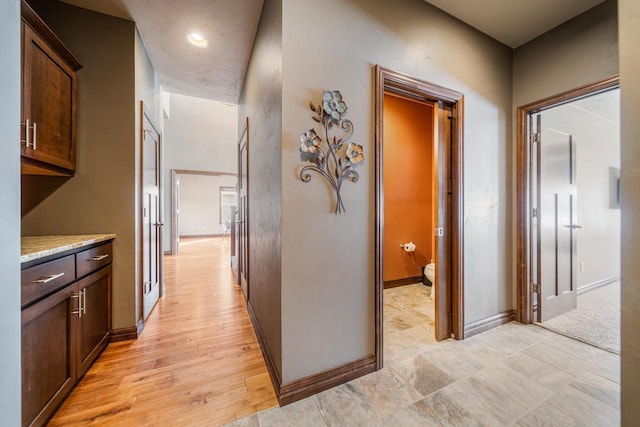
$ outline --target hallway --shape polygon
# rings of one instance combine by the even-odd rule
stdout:
[[[458,426],[568,427],[572,426],[599,427],[614,427],[620,425],[620,357],[616,355],[533,325],[523,325],[512,322],[462,341],[448,340],[438,343],[415,343],[413,354],[407,352],[403,361],[391,361],[381,370],[286,406],[269,409],[231,423],[226,427],[284,427],[313,426],[324,427],[387,426],[391,427]]]
[[[111,343],[59,410],[49,425],[53,426],[94,425],[199,425],[216,426],[276,405],[277,401],[246,308],[245,301],[229,267],[228,242],[220,238],[192,238],[181,240],[180,255],[165,257],[166,293],[149,317],[139,340]]]

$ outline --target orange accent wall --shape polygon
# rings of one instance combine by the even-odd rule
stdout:
[[[384,202],[384,215],[383,280],[388,281],[402,279],[421,275],[421,268],[435,258],[432,252],[433,240],[433,106],[385,94],[383,116],[384,137],[383,156]],[[408,253],[399,245],[410,241],[416,244],[416,252]]]

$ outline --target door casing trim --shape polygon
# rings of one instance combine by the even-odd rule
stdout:
[[[137,322],[146,320],[144,316],[144,291],[143,287],[144,275],[142,258],[144,257],[144,233],[143,228],[144,218],[143,214],[144,196],[144,140],[145,136],[144,121],[146,119],[158,135],[158,157],[157,161],[158,185],[158,207],[157,220],[160,224],[164,224],[164,186],[162,169],[163,159],[163,135],[154,121],[150,111],[141,99],[140,104],[140,134],[139,149],[140,149],[138,178],[139,176],[138,200],[139,208],[138,216],[139,226],[138,237],[140,245],[139,253],[140,259],[140,266],[138,276],[138,287],[140,294],[140,299],[138,303],[139,315]],[[163,227],[160,225],[158,233],[158,282],[159,280],[158,301],[165,294],[164,271]]]
[[[590,83],[568,91],[533,102],[517,108],[516,115],[517,124],[516,131],[516,220],[516,266],[517,306],[516,310],[517,320],[521,323],[529,324],[534,322],[533,309],[533,291],[531,281],[529,259],[530,254],[529,247],[529,234],[531,226],[529,216],[529,197],[530,193],[529,184],[530,173],[529,144],[529,138],[527,138],[527,117],[531,114],[535,113],[604,91],[619,87],[620,81],[618,74],[595,82]]]
[[[464,266],[463,261],[464,239],[463,226],[464,222],[463,207],[464,194],[463,165],[464,97],[462,93],[390,70],[377,65],[374,69],[375,77],[375,253],[375,285],[374,298],[375,348],[376,368],[380,370],[383,366],[383,257],[384,211],[383,168],[383,101],[385,92],[401,95],[414,100],[440,101],[452,105],[453,121],[451,142],[452,206],[449,213],[451,226],[451,268],[448,293],[438,292],[436,298],[444,298],[446,293],[451,297],[452,314],[451,322],[445,314],[446,330],[457,339],[464,339],[464,279]],[[450,337],[436,336],[438,340]]]

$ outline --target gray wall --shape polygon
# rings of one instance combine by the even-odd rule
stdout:
[[[374,176],[373,65],[378,64],[462,92],[465,96],[465,125],[464,212],[465,322],[469,323],[512,309],[512,234],[509,211],[512,199],[508,183],[511,169],[512,50],[420,0],[395,1],[335,0],[312,2],[284,0],[283,56],[282,255],[282,308],[284,381],[289,382],[366,356],[374,352]],[[299,134],[314,126],[308,106],[309,101],[320,102],[322,90],[340,89],[349,108],[347,116],[356,126],[352,140],[364,146],[365,160],[358,183],[344,183],[342,194],[347,213],[341,217],[333,214],[333,197],[326,183],[315,175],[310,183],[300,182]],[[316,22],[332,22],[331,31],[309,30],[309,16]]]
[[[164,121],[164,224],[164,251],[170,251],[171,221],[171,169],[224,172],[237,173],[237,107],[210,100],[169,93],[169,101],[170,117]]]
[[[2,199],[0,206],[0,227],[3,235],[0,241],[0,273],[2,277],[0,284],[0,340],[2,347],[0,354],[0,410],[3,424],[11,426],[21,425],[21,397],[20,292],[19,256],[20,252],[20,211],[19,148],[20,94],[20,3],[16,0],[0,0],[0,57],[3,65],[0,69],[0,91],[2,98],[0,105],[0,192]]]
[[[238,107],[239,129],[243,129],[245,117],[249,118],[250,236],[249,272],[250,278],[250,302],[279,375],[282,375],[281,286],[281,205],[282,176],[281,171],[282,113],[282,0],[265,0],[261,18]]]
[[[618,74],[618,42],[617,5],[615,0],[609,0],[604,3],[514,50],[513,81],[513,104],[517,107],[614,75]]]
[[[560,138],[567,134],[572,135],[576,148],[577,202],[577,223],[584,227],[577,232],[577,262],[583,263],[584,271],[578,268],[577,277],[578,288],[604,280],[618,278],[620,274],[620,209],[610,208],[611,185],[609,176],[611,167],[620,169],[620,159],[619,90],[613,90],[596,96],[566,104],[542,112],[542,124],[548,136],[561,131]],[[603,115],[609,113],[603,111],[601,115],[594,114],[597,108],[604,108],[610,111],[618,122],[613,122]]]
[[[22,218],[23,235],[53,234],[113,233],[117,235],[114,245],[113,324],[114,329],[133,326],[140,315],[138,304],[139,261],[138,238],[136,234],[138,189],[136,185],[139,159],[136,141],[139,130],[136,126],[136,118],[139,113],[139,100],[136,95],[147,96],[146,84],[136,91],[136,79],[139,83],[150,76],[143,69],[136,72],[135,66],[146,62],[139,48],[136,56],[136,31],[133,22],[116,18],[57,2],[36,2],[36,10],[77,57],[84,68],[78,72],[77,115],[77,169],[75,177],[69,179]],[[38,181],[29,181],[22,192],[38,191]],[[153,97],[145,102],[153,104]]]
[[[640,307],[640,228],[640,120],[640,81],[638,77],[640,73],[640,3],[636,0],[619,0],[620,36],[621,113],[622,117],[622,225],[624,231],[622,241],[622,336],[622,425],[630,427],[640,425],[640,366]]]

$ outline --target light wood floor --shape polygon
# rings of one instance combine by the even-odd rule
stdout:
[[[49,425],[54,426],[95,425],[155,425],[187,426],[196,425],[217,426],[277,404],[275,396],[260,349],[247,312],[245,301],[229,267],[228,243],[219,238],[182,240],[179,256],[165,256],[165,273],[166,293],[147,320],[144,331],[137,340],[110,344],[59,410]]]

